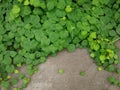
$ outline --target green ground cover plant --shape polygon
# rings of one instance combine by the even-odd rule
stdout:
[[[66,48],[69,52],[73,52],[77,48],[87,48],[91,56],[96,64],[99,68],[97,69],[101,70],[103,69],[111,72],[115,72],[120,74],[120,69],[115,67],[119,62],[118,53],[119,49],[115,45],[116,41],[120,40],[120,0],[0,0],[0,85],[6,89],[4,90],[9,90],[10,86],[17,84],[19,80],[23,80],[23,85],[20,87],[15,87],[14,90],[21,90],[26,87],[29,82],[30,82],[30,78],[26,77],[24,74],[19,72],[19,67],[20,69],[23,65],[27,66],[28,75],[32,75],[38,70],[37,66],[40,64],[45,62],[48,55],[52,55],[55,56],[58,51],[61,51]],[[114,84],[120,86],[120,82],[112,76],[107,79]],[[14,74],[18,74],[18,78],[11,77]]]

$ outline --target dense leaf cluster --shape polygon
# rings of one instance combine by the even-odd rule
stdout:
[[[62,50],[66,48],[71,52],[75,50],[75,48],[88,48],[91,57],[93,58],[100,70],[104,69],[111,72],[117,71],[119,74],[120,70],[115,68],[115,66],[119,61],[117,53],[118,49],[114,45],[116,41],[120,39],[120,7],[119,9],[120,4],[120,0],[0,0],[0,81],[1,85],[7,89],[9,89],[9,86],[16,84],[18,80],[23,79],[23,83],[22,88],[14,88],[14,90],[20,90],[26,86],[30,80],[30,79],[24,76],[24,74],[20,74],[18,78],[11,77],[12,73],[16,74],[20,73],[18,69],[24,64],[27,65],[28,72],[30,75],[34,74],[37,70],[37,65],[42,63],[46,61],[46,57],[51,54],[52,55],[56,55],[57,52]],[[120,82],[117,83],[119,86]],[[109,78],[110,82],[112,80]]]

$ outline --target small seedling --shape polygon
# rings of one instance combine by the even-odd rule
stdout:
[[[14,69],[14,73],[17,74],[20,72],[16,69],[15,71]]]
[[[80,74],[80,76],[85,76],[86,73],[83,71],[81,71]]]
[[[98,71],[100,71],[104,69],[102,67],[98,67]]]
[[[64,70],[63,69],[59,69],[58,72],[59,74],[63,74],[64,72]]]

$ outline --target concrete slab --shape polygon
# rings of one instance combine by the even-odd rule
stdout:
[[[27,90],[120,90],[120,88],[116,86],[112,85],[107,81],[107,77],[113,75],[117,77],[120,81],[120,76],[113,73],[110,73],[106,71],[102,70],[103,71],[98,71],[95,63],[93,63],[93,61],[89,56],[89,54],[87,50],[85,49],[76,49],[75,52],[71,53],[70,53],[65,50],[61,52],[58,53],[56,57],[53,57],[49,56],[47,60],[48,61],[43,64],[39,65],[39,71],[31,77],[31,81],[27,88],[24,89]],[[62,75],[58,74],[58,69],[64,69],[65,72]],[[81,76],[79,75],[80,71],[85,71],[86,75],[85,76]],[[27,75],[26,71],[25,66],[21,68],[21,72],[23,72]],[[118,47],[120,47],[120,41],[115,45]],[[120,67],[120,64],[117,66]],[[20,85],[21,84],[17,85],[20,86]],[[120,52],[119,55],[120,57]],[[12,88],[11,90],[13,90]]]
[[[31,83],[28,86],[25,90],[120,90],[117,86],[114,86],[108,83],[107,78],[109,76],[113,74],[108,72],[104,71],[98,71],[96,66],[95,64],[89,56],[89,54],[87,50],[83,49],[76,49],[75,52],[71,53],[66,52],[68,51],[59,52],[56,57],[48,57],[48,59],[46,63],[39,65],[39,71],[35,74],[32,77]],[[65,70],[65,71],[63,75],[58,74],[58,69],[60,69],[61,68]],[[81,71],[85,71],[86,75],[84,76],[80,76],[79,73]]]

